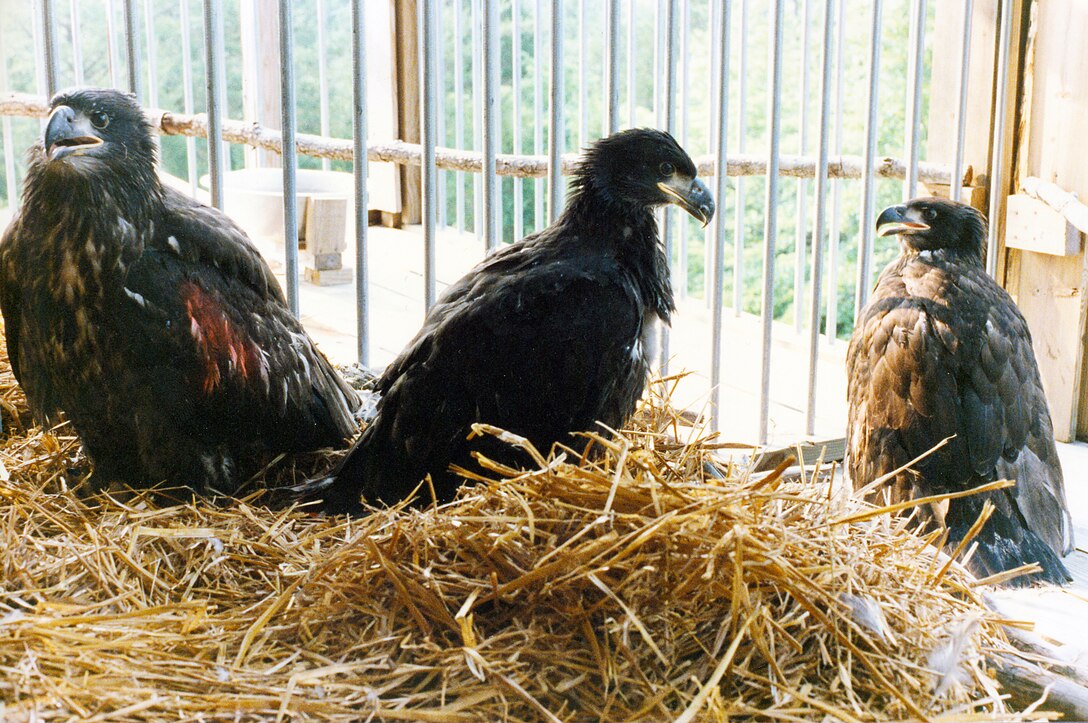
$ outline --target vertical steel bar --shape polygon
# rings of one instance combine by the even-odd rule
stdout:
[[[114,0],[106,0],[106,31],[107,49],[110,83],[112,87],[118,87],[119,63],[117,59],[117,49],[115,23],[116,22]]]
[[[448,145],[445,117],[446,113],[446,76],[444,10],[442,0],[437,0],[438,4],[435,14],[435,33],[437,49],[436,72],[437,101],[436,144],[442,148]],[[448,227],[447,214],[447,180],[450,174],[438,169],[436,178],[437,190],[437,208],[436,223],[439,228]]]
[[[224,104],[224,88],[225,84],[223,62],[224,51],[223,34],[222,0],[204,0],[204,34],[207,108],[208,124],[208,154],[210,185],[210,199],[212,206],[223,209],[223,178],[225,171],[226,159],[224,155],[226,151],[222,142],[221,124],[221,115]]]
[[[465,146],[464,108],[464,53],[462,20],[463,12],[462,0],[454,0],[454,69],[455,139],[456,147],[463,150]],[[456,227],[459,232],[465,232],[465,186],[466,178],[464,174],[455,172],[455,203]]]
[[[578,18],[578,75],[579,79],[578,88],[579,103],[578,108],[578,144],[580,149],[585,147],[589,139],[588,86],[589,82],[588,65],[588,46],[589,40],[587,27],[586,8],[586,0],[578,0],[577,6]]]
[[[84,74],[80,32],[81,28],[79,0],[71,0],[70,5],[71,42],[72,46],[73,56],[74,82],[78,86],[84,85]]]
[[[43,58],[47,52],[44,37],[43,21],[44,11],[42,6],[35,5],[31,11],[33,48],[33,55],[36,87],[40,95],[49,95],[48,76],[46,68],[47,62],[38,62],[37,59]],[[45,119],[39,119],[43,130],[46,123]]]
[[[730,22],[731,0],[720,0],[716,15],[718,34],[717,40],[718,52],[716,77],[720,78],[720,84],[714,96],[716,100],[717,126],[714,145],[715,159],[715,196],[719,207],[723,207],[728,187],[727,178],[727,160],[729,96]],[[727,216],[721,212],[715,217],[712,259],[709,278],[712,320],[711,391],[711,430],[718,430],[720,426],[721,375],[722,369],[722,339],[724,280],[724,257]]]
[[[654,60],[652,81],[653,85],[653,110],[656,126],[663,127],[663,109],[662,97],[663,85],[660,81],[665,63],[665,36],[666,32],[665,7],[668,0],[657,0],[656,4],[654,23]]]
[[[281,108],[284,217],[284,229],[287,296],[289,307],[295,316],[299,316],[298,221],[298,203],[296,178],[297,162],[296,133],[296,101],[295,90],[292,0],[279,0],[281,80]]]
[[[633,128],[637,126],[637,112],[636,57],[637,31],[636,0],[629,0],[628,7],[628,23],[627,74],[627,87],[629,122],[629,127]]]
[[[965,138],[968,91],[973,7],[973,0],[964,0],[964,10],[962,28],[961,63],[958,92],[959,102],[957,107],[956,124],[956,137],[952,172],[951,199],[957,202],[961,200],[963,172],[963,161]]]
[[[758,427],[758,443],[765,444],[768,440],[772,337],[774,301],[775,256],[777,243],[777,224],[781,121],[781,101],[784,0],[775,0],[771,28],[771,84],[768,102],[769,106],[768,155],[765,208],[762,309],[762,330],[760,408]]]
[[[137,99],[143,100],[140,61],[138,50],[137,23],[136,0],[123,0],[123,16],[125,28],[125,42],[127,58],[128,82],[129,91],[136,95]]]
[[[180,0],[179,8],[182,63],[183,108],[186,115],[191,115],[193,111],[193,103],[191,41],[189,0]],[[195,137],[187,136],[185,140],[186,144],[187,173],[192,195],[196,196],[198,188],[198,175]]]
[[[534,24],[533,61],[534,65],[533,82],[534,133],[533,140],[533,153],[538,156],[543,154],[543,109],[544,109],[542,92],[543,88],[543,21],[544,5],[543,0],[536,0],[534,15]],[[535,179],[533,183],[534,205],[534,229],[538,230],[546,226],[544,206],[544,192],[546,181],[542,179]]]
[[[808,189],[807,180],[802,178],[797,181],[795,241],[794,290],[793,302],[794,308],[794,330],[798,335],[803,331],[804,307],[803,303],[807,260],[807,233]],[[811,0],[804,0],[802,4],[802,20],[803,24],[800,78],[800,106],[799,129],[800,155],[805,156],[808,151],[809,84],[810,78],[808,59],[811,51]]]
[[[496,156],[499,151],[499,97],[500,89],[499,66],[499,21],[498,0],[487,0],[484,5],[483,46],[484,62],[484,104],[483,108],[484,130],[483,180],[484,186],[484,224],[483,231],[487,252],[496,249],[501,239],[501,199],[496,170]]]
[[[859,240],[857,278],[854,315],[855,322],[868,300],[870,292],[875,194],[875,160],[877,149],[879,79],[883,0],[873,0],[869,71],[868,108],[863,176],[864,187],[862,209],[859,221],[861,234]]]
[[[480,51],[482,44],[479,36],[482,23],[480,12],[480,3],[488,0],[471,0],[472,17],[471,24],[472,107],[472,122],[473,150],[482,151],[483,143],[482,114],[483,96],[482,88],[483,84]],[[482,174],[474,174],[472,175],[473,197],[473,230],[478,239],[483,239],[483,203]]]
[[[605,135],[609,135],[619,130],[619,88],[618,73],[620,54],[619,44],[620,36],[619,26],[620,0],[607,0],[607,47],[606,60],[607,94],[606,112],[607,122]]]
[[[907,115],[908,120],[907,133],[908,148],[907,153],[907,178],[905,182],[905,199],[909,200],[917,195],[919,155],[920,147],[922,87],[923,83],[926,15],[926,0],[912,0],[913,8],[911,30],[912,34],[910,46],[911,52],[908,82],[909,89]]]
[[[565,134],[563,113],[564,109],[563,26],[563,8],[553,2],[551,11],[552,22],[550,85],[549,152],[549,173],[548,188],[549,204],[548,213],[550,222],[554,222],[559,216],[563,203],[564,193],[561,165]]]
[[[830,216],[828,261],[828,293],[826,323],[826,335],[829,346],[835,342],[837,334],[838,294],[838,262],[840,238],[840,226],[843,185],[842,179],[833,179],[832,184],[832,210]],[[835,134],[834,147],[836,155],[841,155],[843,146],[843,120],[845,112],[843,100],[845,73],[845,39],[846,35],[845,16],[846,0],[837,0],[837,18],[836,22],[837,34],[835,62],[836,66]]]
[[[150,107],[155,108],[159,107],[158,90],[157,59],[157,48],[155,32],[153,5],[153,0],[145,0],[144,6],[145,20],[145,27],[148,57],[148,86],[147,102]]]
[[[1006,112],[1008,92],[1008,78],[1010,70],[1008,66],[1011,26],[1012,0],[1001,0],[997,63],[995,69],[997,84],[995,106],[994,130],[990,145],[991,149],[988,216],[989,224],[986,259],[986,271],[992,276],[996,275],[999,245],[999,214],[1004,209],[1005,193],[1005,172],[1004,163]]]
[[[512,93],[513,97],[512,114],[513,153],[523,154],[521,120],[521,79],[522,72],[521,59],[521,7],[520,0],[512,0],[511,10],[512,14]],[[513,180],[513,240],[522,239],[524,233],[524,191],[523,180],[516,176]]]
[[[13,210],[18,204],[17,183],[15,167],[15,156],[10,117],[6,115],[0,117],[0,133],[4,155],[4,164],[7,206],[9,210]],[[0,47],[0,93],[6,93],[10,91],[8,83],[7,64],[7,57],[4,49]]]
[[[743,281],[746,201],[745,196],[745,178],[739,175],[735,180],[735,206],[733,256],[733,297],[732,301],[734,316],[739,317],[743,310]],[[746,145],[747,125],[746,119],[747,93],[749,18],[749,0],[740,0],[740,21],[738,71],[738,88],[737,153],[744,154]]]
[[[50,98],[58,91],[58,61],[57,57],[55,8],[52,0],[40,0],[43,54],[43,60],[45,79],[46,93]]]
[[[679,45],[678,0],[666,0],[665,25],[665,85],[661,97],[666,131],[675,137],[677,124],[676,103],[676,92],[679,55],[676,51]],[[672,213],[667,205],[661,212],[661,234],[667,259],[672,266],[674,251]],[[670,352],[669,328],[662,323],[659,351],[659,368],[663,375],[668,373],[668,363]],[[673,265],[672,272],[673,288],[685,286],[687,281],[677,276],[677,267]]]
[[[367,239],[369,218],[367,177],[368,173],[366,96],[367,92],[366,71],[365,0],[352,0],[351,8],[352,16],[353,140],[353,159],[355,226],[355,275],[357,343],[358,362],[364,366],[369,366],[369,299],[368,246]]]
[[[421,105],[422,175],[422,218],[424,237],[424,287],[425,308],[428,312],[436,301],[436,192],[437,178],[436,155],[436,132],[437,98],[435,78],[437,47],[435,41],[435,2],[426,0],[419,4],[419,17],[421,28],[419,35]],[[488,201],[484,199],[485,210]]]
[[[720,68],[718,63],[711,61],[710,65],[708,94],[707,137],[711,152],[716,152],[714,146],[718,121],[717,111],[720,100],[717,95],[720,91]],[[710,270],[714,268],[715,241],[717,234],[717,223],[704,228],[704,276],[705,280],[704,297],[707,309],[711,309],[714,301],[710,286]],[[718,28],[720,24],[723,0],[709,0],[709,29]],[[726,211],[725,198],[719,198],[717,215],[724,215]]]
[[[817,400],[816,399],[819,345],[822,281],[822,270],[828,189],[829,185],[827,178],[830,128],[832,69],[834,2],[825,2],[823,24],[822,61],[818,148],[815,199],[815,216],[813,232],[813,253],[809,313],[809,346],[808,391],[805,418],[805,429],[807,436],[815,434]]]
[[[327,73],[326,30],[327,17],[325,0],[316,0],[316,34],[318,78],[319,110],[319,125],[321,136],[330,136],[329,104]],[[323,157],[321,164],[323,170],[328,171],[331,167],[331,160]]]
[[[674,122],[678,129],[677,137],[682,147],[687,147],[688,143],[689,96],[688,67],[688,54],[690,15],[690,0],[682,0],[679,10],[680,14],[674,21],[680,20],[677,32],[678,44],[672,48],[679,56],[677,61],[679,80],[673,95],[674,113],[678,116]],[[678,242],[675,276],[680,280],[678,291],[680,299],[686,299],[688,295],[689,278],[688,259],[688,223],[686,215],[674,217]],[[704,270],[704,284],[707,282]]]

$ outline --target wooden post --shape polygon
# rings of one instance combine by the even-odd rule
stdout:
[[[1016,150],[1019,172],[1055,183],[1062,188],[1088,198],[1088,166],[1080,149],[1088,132],[1088,59],[1083,51],[1088,39],[1088,6],[1080,0],[1049,0],[1036,6],[1031,57],[1025,77],[1025,120]],[[1026,251],[1010,251],[1010,287],[1015,282],[1018,303],[1029,323],[1057,437],[1061,442],[1088,435],[1088,386],[1084,364],[1085,331],[1088,308],[1088,256],[1083,252],[1061,256]]]
[[[419,53],[417,15],[417,0],[391,0],[394,26],[396,68],[395,73],[395,92],[397,103],[399,138],[407,142],[420,143],[420,116],[421,100],[419,78]],[[406,166],[401,169],[402,215],[400,220],[406,223],[420,223],[422,214],[421,170],[418,166]],[[383,223],[391,220],[383,217]]]
[[[968,92],[966,111],[966,129],[963,161],[966,174],[975,183],[987,180],[990,153],[989,132],[992,126],[994,98],[994,73],[998,19],[998,0],[975,0],[973,5]],[[963,7],[961,2],[935,2],[932,78],[959,78],[961,68]],[[926,160],[951,164],[954,158],[959,100],[956,83],[952,82],[931,93],[928,125]],[[962,195],[963,200],[981,210],[986,211],[986,198],[983,192],[977,190]],[[926,184],[934,195],[948,195],[948,188]]]
[[[279,39],[279,26],[277,0],[242,0],[240,7],[243,101],[245,118],[249,121],[255,121],[270,129],[281,129]],[[278,167],[282,165],[279,155],[265,150],[245,147],[245,167]]]

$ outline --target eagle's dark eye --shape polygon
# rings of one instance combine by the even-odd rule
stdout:
[[[932,208],[928,207],[924,208],[922,214],[924,219],[928,221],[933,221],[937,216],[937,211]]]
[[[669,162],[662,162],[659,167],[659,171],[662,176],[670,176],[675,172],[675,168],[673,164]]]
[[[89,120],[94,127],[99,130],[105,129],[109,124],[110,118],[104,111],[94,111],[89,114]]]

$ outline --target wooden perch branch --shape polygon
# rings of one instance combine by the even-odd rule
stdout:
[[[1021,184],[1024,193],[1045,203],[1061,215],[1074,227],[1082,233],[1088,233],[1088,206],[1080,202],[1076,194],[1066,191],[1053,183],[1044,181],[1035,177],[1027,177]]]
[[[279,153],[283,150],[281,132],[257,124],[223,118],[221,135],[224,141],[251,146]],[[186,115],[159,109],[146,109],[148,118],[160,134],[208,138],[206,114]],[[420,144],[393,140],[368,143],[368,160],[373,161],[419,166],[423,162]],[[352,141],[300,133],[297,137],[297,151],[302,155],[348,161],[352,160]],[[547,158],[543,156],[500,154],[495,158],[497,175],[529,178],[547,176]],[[438,169],[476,173],[482,173],[483,158],[481,153],[440,147],[435,150]],[[0,98],[0,115],[45,116],[50,112],[45,97],[22,94],[10,94]],[[752,154],[735,154],[727,158],[727,177],[766,175],[767,158]],[[862,179],[864,167],[863,157],[846,155],[829,158],[828,178]],[[817,159],[810,156],[783,155],[780,159],[780,175],[797,178],[815,178]],[[919,163],[919,180],[926,183],[949,185],[951,177],[950,167],[941,164]],[[901,179],[906,178],[906,163],[900,159],[885,157],[876,161],[875,174],[880,178]],[[700,175],[714,176],[715,156],[705,155],[695,159]],[[578,163],[578,154],[564,154],[562,162],[562,174],[571,175]]]

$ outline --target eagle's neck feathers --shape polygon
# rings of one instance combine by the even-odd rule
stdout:
[[[576,186],[568,200],[565,210],[556,223],[557,232],[550,237],[579,244],[587,244],[606,253],[612,254],[631,276],[646,303],[663,321],[668,322],[675,307],[668,263],[659,237],[657,221],[651,209],[645,206],[618,202],[613,196],[599,192],[591,183]]]

